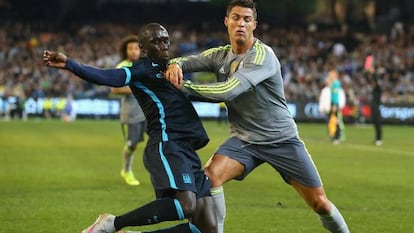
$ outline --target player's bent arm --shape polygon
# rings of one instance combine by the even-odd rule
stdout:
[[[232,48],[229,46],[222,46],[220,47],[214,48],[206,50],[201,53],[194,55],[183,57],[174,58],[169,61],[169,64],[175,64],[179,65],[183,72],[187,73],[188,72],[214,72],[216,67],[215,61],[219,60],[220,56],[224,56],[220,52],[224,50],[229,50]]]
[[[182,85],[183,79],[183,73],[198,72],[215,72],[217,69],[217,61],[223,59],[224,53],[220,53],[224,50],[230,51],[230,46],[223,46],[221,47],[209,49],[199,54],[185,57],[180,57],[172,59],[169,62],[168,68],[165,74],[166,79],[170,81],[174,86],[178,87]],[[172,64],[177,66],[171,66]]]
[[[73,73],[77,76],[86,81],[96,84],[109,86],[114,87],[122,87],[128,84],[131,78],[131,72],[128,68],[114,69],[102,69],[80,64],[71,59],[68,59],[66,65],[66,69]]]
[[[231,101],[242,93],[246,92],[263,81],[275,75],[276,75],[279,66],[276,60],[268,59],[258,65],[253,56],[251,59],[246,59],[245,63],[230,78],[224,82],[219,82],[210,84],[202,85],[196,85],[187,80],[184,84],[184,91],[191,95],[200,96],[205,98],[212,99],[220,101]]]
[[[199,55],[191,55],[193,56],[175,58],[169,61],[169,65],[173,64],[177,64],[182,70],[184,72],[195,72],[210,71],[211,67],[209,63],[209,60],[205,59],[199,59]]]
[[[184,92],[192,96],[193,96],[220,102],[223,101],[230,101],[232,100],[244,92],[248,91],[252,86],[247,80],[241,80],[235,77],[233,77],[224,82],[221,82],[209,84],[202,85],[194,84],[190,81],[186,81],[184,84]]]

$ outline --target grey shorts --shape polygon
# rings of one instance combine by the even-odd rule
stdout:
[[[267,163],[280,173],[285,182],[289,183],[292,179],[308,187],[318,187],[322,186],[322,181],[310,155],[307,151],[303,142],[298,137],[294,137],[283,142],[264,145],[251,144],[242,141],[235,137],[230,137],[224,144],[220,146],[216,153],[227,156],[241,163],[245,166],[245,171],[241,176],[236,178],[238,181],[244,179],[250,172],[263,163]]]
[[[132,124],[126,124],[122,123],[121,125],[124,138],[124,139],[128,146],[134,146],[139,142],[140,142],[144,140],[144,133],[146,126],[146,122],[144,121],[142,122],[140,122]]]

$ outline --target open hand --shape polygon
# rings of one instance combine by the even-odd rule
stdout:
[[[67,56],[61,53],[53,51],[45,50],[43,53],[43,58],[44,64],[50,67],[58,68],[62,69],[66,67],[67,60]]]

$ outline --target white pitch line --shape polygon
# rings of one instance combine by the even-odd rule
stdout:
[[[412,152],[400,150],[391,149],[383,148],[383,146],[368,145],[349,143],[345,142],[338,145],[334,145],[337,146],[351,147],[356,148],[362,150],[374,152],[383,152],[397,154],[406,155],[412,157],[414,157],[414,152]],[[327,144],[325,143],[321,143],[321,141],[319,141],[311,139],[307,138],[309,139],[304,140],[306,144],[306,142],[310,142],[314,143],[316,142],[322,144]]]
[[[348,144],[344,144],[344,146],[349,146],[363,150],[370,151],[379,151],[389,153],[405,155],[412,157],[414,157],[414,152],[410,152],[401,150],[397,150],[393,149],[382,148],[382,146],[377,146],[373,145],[371,146],[358,144],[346,143]]]

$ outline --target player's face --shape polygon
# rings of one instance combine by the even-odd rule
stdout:
[[[169,50],[170,42],[168,32],[163,28],[159,28],[153,31],[152,31],[151,35],[149,38],[148,43],[146,47],[148,57],[156,60],[161,62],[166,61],[168,61],[169,57]]]
[[[253,32],[256,28],[257,22],[254,16],[254,13],[252,9],[238,6],[234,6],[225,18],[225,24],[227,28],[230,39],[230,41],[234,41],[239,44],[244,44],[245,42],[253,39]]]
[[[131,61],[135,61],[136,60],[140,57],[141,51],[137,42],[130,42],[129,44],[128,42],[126,49],[127,59]]]

